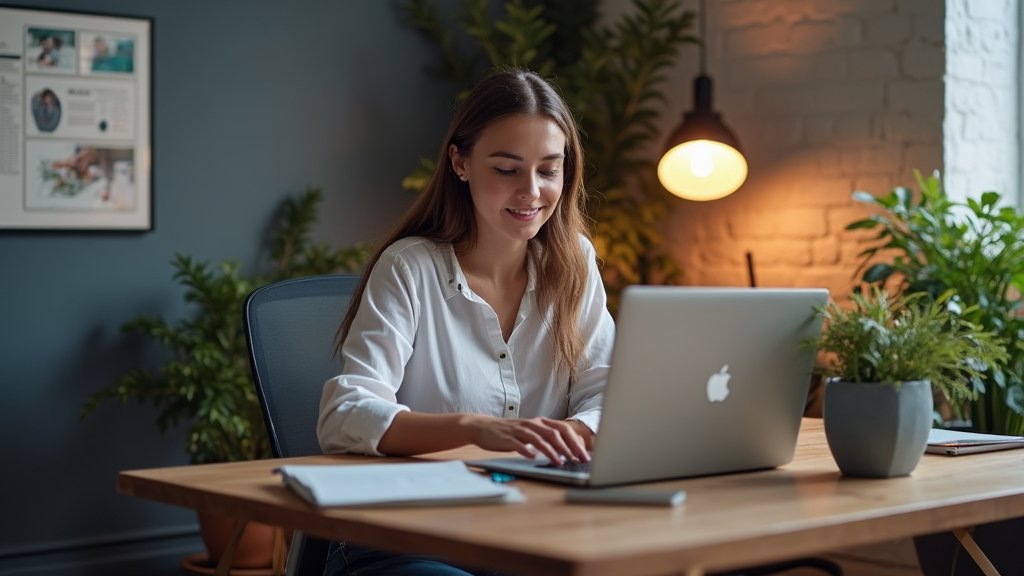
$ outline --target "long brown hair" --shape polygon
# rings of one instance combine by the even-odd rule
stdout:
[[[477,231],[473,205],[467,184],[459,180],[449,160],[448,148],[454,144],[461,156],[468,156],[483,130],[496,120],[513,115],[539,114],[554,121],[566,136],[562,195],[554,213],[538,232],[536,239],[542,247],[536,282],[540,311],[552,310],[552,327],[555,337],[556,367],[566,368],[571,379],[575,377],[575,368],[583,352],[583,338],[579,330],[580,309],[586,286],[588,265],[580,240],[581,235],[589,237],[584,214],[586,200],[583,182],[584,158],[577,127],[567,106],[553,86],[533,72],[512,68],[502,68],[490,74],[473,89],[458,107],[438,155],[435,169],[427,186],[368,262],[349,309],[337,333],[336,352],[340,355],[342,346],[348,335],[371,270],[387,247],[399,239],[416,236],[471,249],[475,243]]]

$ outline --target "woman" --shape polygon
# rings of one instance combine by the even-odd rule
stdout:
[[[488,450],[515,451],[527,457],[543,456],[553,461],[588,461],[587,449],[597,431],[614,330],[584,217],[583,157],[577,130],[565,103],[548,83],[534,73],[515,69],[496,72],[478,84],[457,109],[433,175],[426,189],[371,261],[338,334],[345,372],[325,383],[318,426],[319,443],[326,453],[351,452],[385,455],[412,455],[472,444]],[[462,574],[466,572],[420,557],[395,557],[342,545],[332,557],[328,572],[344,574],[358,567],[397,567],[396,574]]]
[[[55,92],[49,88],[45,88],[40,92],[34,95],[31,102],[33,117],[37,128],[40,132],[47,133],[53,133],[59,124],[61,117],[61,104]]]

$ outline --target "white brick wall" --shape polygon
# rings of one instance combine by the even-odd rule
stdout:
[[[752,253],[760,286],[825,286],[840,300],[849,295],[865,237],[842,230],[846,224],[867,214],[865,207],[850,200],[854,189],[883,194],[896,185],[914,185],[913,171],[944,170],[951,189],[976,194],[984,187],[1016,192],[1016,0],[708,0],[708,72],[715,81],[714,105],[739,137],[751,170],[745,186],[728,198],[708,203],[678,200],[667,228],[668,249],[682,266],[686,285],[747,285],[745,252]],[[670,99],[663,124],[666,135],[691,105],[692,79],[698,66],[696,48],[686,47],[668,88]],[[946,3],[952,16],[962,20],[959,24],[946,25]],[[627,0],[614,0],[612,12],[621,10]],[[686,7],[697,10],[695,0]]]
[[[947,0],[948,17],[945,25],[946,43],[946,89],[944,129],[945,133],[945,183],[951,196],[960,199],[988,190],[997,190],[1011,202],[1016,201],[1019,164],[1017,124],[1019,93],[1017,66],[1019,23],[1019,0]]]

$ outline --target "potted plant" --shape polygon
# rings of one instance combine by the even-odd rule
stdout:
[[[362,244],[334,250],[322,244],[312,244],[308,238],[322,194],[319,189],[308,189],[296,199],[285,199],[270,239],[270,271],[262,276],[243,277],[238,264],[227,260],[214,268],[180,253],[173,258],[174,278],[184,289],[183,298],[196,306],[193,316],[174,322],[158,317],[141,316],[121,326],[123,331],[142,334],[167,349],[170,357],[157,369],[134,369],[110,385],[93,393],[81,409],[82,419],[94,411],[101,402],[112,399],[153,404],[158,410],[156,423],[161,432],[185,422],[189,427],[185,450],[193,464],[266,458],[272,456],[252,378],[242,320],[242,306],[247,294],[262,284],[292,276],[355,270],[364,263],[368,251]],[[235,567],[246,568],[269,566],[271,547],[271,528],[251,525],[247,532],[248,545],[240,546],[235,558]],[[200,528],[209,553],[207,560],[215,567],[223,548],[234,521],[200,514]]]
[[[986,191],[979,200],[969,199],[963,203],[949,200],[937,172],[926,179],[915,173],[919,190],[917,197],[907,188],[897,187],[886,195],[874,196],[865,192],[855,192],[854,198],[877,209],[879,213],[848,225],[847,230],[869,230],[876,233],[875,240],[862,254],[863,281],[876,285],[889,285],[907,294],[922,293],[933,299],[951,291],[951,303],[961,308],[964,317],[996,335],[1008,352],[1007,359],[987,365],[986,378],[973,381],[974,393],[942,407],[947,425],[962,427],[985,433],[1024,435],[1024,319],[1021,295],[1024,290],[1024,216],[1012,207],[1004,206],[999,193]]]
[[[948,198],[938,172],[926,178],[915,172],[919,193],[917,197],[908,189],[900,186],[880,197],[859,191],[854,198],[879,210],[872,217],[850,223],[846,229],[875,231],[875,242],[862,253],[862,280],[877,285],[892,285],[906,293],[923,293],[932,298],[951,290],[951,301],[961,306],[967,319],[996,334],[1008,352],[1006,360],[989,364],[985,380],[972,383],[975,396],[943,406],[943,425],[996,434],[1024,435],[1024,319],[1021,296],[1024,291],[1024,214],[1004,204],[998,192],[986,192],[979,198],[956,203]],[[915,537],[915,546],[924,575],[980,573],[950,532]],[[1024,567],[1017,546],[1024,519],[1016,519],[979,526],[973,536],[1003,573],[1019,573]]]
[[[933,392],[955,399],[968,398],[975,392],[968,384],[982,379],[989,364],[1006,361],[1007,353],[998,339],[951,306],[948,294],[931,301],[922,294],[892,297],[876,286],[868,295],[854,293],[851,308],[844,308],[833,301],[819,311],[824,315],[823,333],[811,341],[825,356],[824,426],[829,447],[842,473],[849,476],[884,477],[907,475],[915,468],[924,452],[933,420]]]

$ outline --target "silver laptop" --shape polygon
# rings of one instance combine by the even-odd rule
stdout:
[[[813,308],[826,305],[828,293],[825,289],[710,288],[630,286],[622,294],[615,341],[601,421],[587,470],[553,466],[545,460],[519,457],[478,460],[466,463],[491,471],[585,486],[602,486],[772,468],[792,461],[816,353],[800,345],[806,338],[819,335],[822,321]]]

